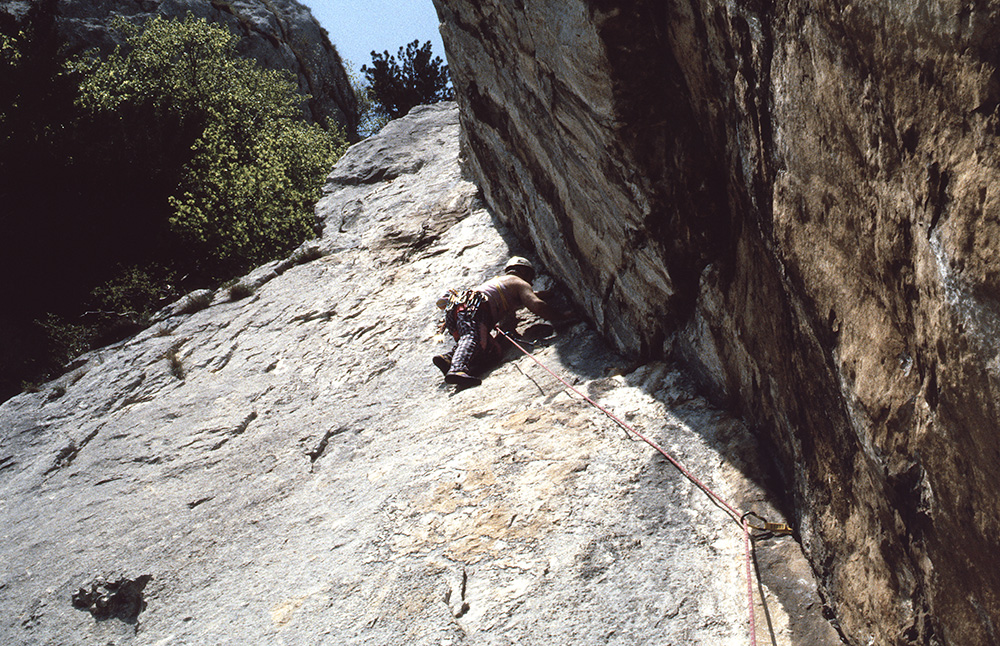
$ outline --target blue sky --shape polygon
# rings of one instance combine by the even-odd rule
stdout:
[[[395,57],[399,48],[417,39],[422,44],[430,39],[434,55],[446,59],[438,28],[438,18],[431,0],[299,0],[310,8],[314,16],[327,31],[332,42],[342,57],[352,63],[355,73],[359,73],[362,65],[371,63],[371,50],[381,53],[386,50]]]

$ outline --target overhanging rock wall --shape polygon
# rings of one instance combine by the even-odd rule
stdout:
[[[997,143],[1000,53],[993,39],[1000,21],[1000,4],[935,1],[909,3],[789,2],[521,0],[435,0],[474,172],[494,210],[525,236],[619,348],[639,354],[680,356],[768,437],[814,567],[822,576],[847,636],[856,644],[1000,644],[998,569],[1000,439],[998,435],[1000,292]]]

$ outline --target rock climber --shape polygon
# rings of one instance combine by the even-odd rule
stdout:
[[[532,289],[535,271],[529,260],[515,255],[506,264],[503,275],[495,277],[476,287],[463,293],[451,290],[437,301],[438,307],[445,310],[445,327],[457,342],[450,352],[433,357],[433,362],[444,374],[446,383],[467,387],[481,385],[481,380],[476,373],[501,359],[504,350],[493,334],[493,328],[499,323],[507,329],[514,328],[510,323],[519,309],[526,308],[533,313],[550,321],[572,318],[572,312],[561,312],[545,301]]]

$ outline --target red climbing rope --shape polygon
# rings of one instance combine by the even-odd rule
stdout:
[[[755,528],[749,521],[749,516],[757,514],[742,514],[697,478],[658,444],[644,435],[570,384],[529,352],[497,325],[497,330],[519,350],[568,388],[607,416],[628,432],[639,438],[662,455],[688,479],[706,494],[712,501],[729,514],[741,527],[744,533],[745,561],[749,609],[749,622],[751,646],[756,646],[756,632],[751,563],[751,528]],[[766,523],[764,528],[779,531],[779,525]]]
[[[755,614],[753,591],[751,565],[751,540],[750,527],[748,519],[744,518],[743,523],[745,555],[745,562],[748,598],[750,637],[751,646],[756,646],[756,637]]]
[[[732,516],[735,522],[741,526],[744,525],[743,515],[712,490],[703,483],[690,472],[679,462],[654,441],[646,437],[602,406],[567,382],[526,350],[505,332],[498,327],[497,329],[517,348],[571,390],[611,419],[624,429],[648,444],[662,455],[672,464],[687,478]]]

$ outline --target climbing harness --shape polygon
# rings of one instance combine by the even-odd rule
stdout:
[[[444,317],[439,326],[439,332],[449,331],[456,337],[457,321],[459,313],[467,309],[477,309],[487,301],[486,295],[480,292],[469,289],[461,291],[450,289],[438,299],[437,304],[440,309],[444,310]]]
[[[756,646],[756,627],[751,566],[751,542],[755,539],[768,537],[772,535],[790,535],[793,531],[787,524],[769,522],[751,510],[742,514],[696,477],[656,442],[648,438],[563,379],[498,326],[497,331],[506,338],[511,344],[588,403],[603,413],[627,432],[642,440],[662,455],[690,481],[709,497],[711,501],[728,514],[743,530],[749,613],[749,625],[751,646]],[[751,534],[752,529],[763,534]]]

